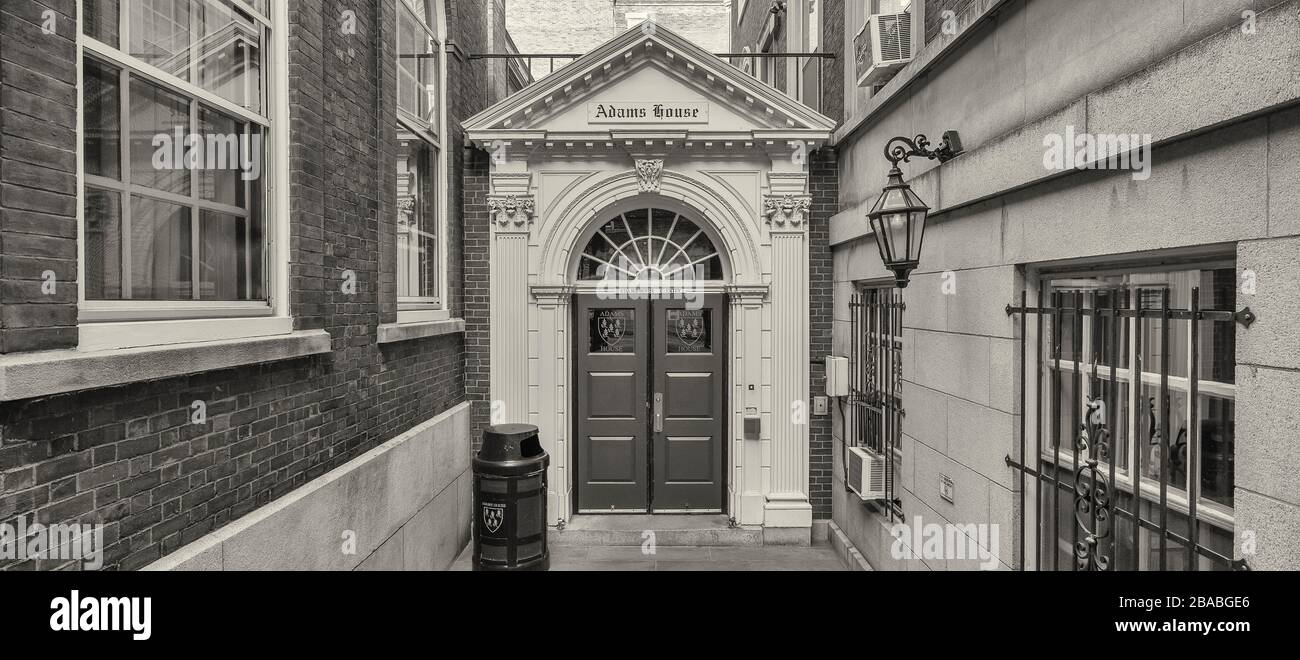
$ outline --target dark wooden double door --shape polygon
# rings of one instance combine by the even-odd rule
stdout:
[[[725,413],[725,369],[726,305],[721,295],[709,295],[694,304],[673,300],[619,301],[579,295],[577,307],[577,483],[579,512],[679,512],[714,513],[722,511]]]

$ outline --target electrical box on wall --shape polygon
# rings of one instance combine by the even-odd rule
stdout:
[[[825,359],[826,365],[825,369],[826,377],[826,395],[830,397],[844,397],[849,395],[849,358],[828,355]]]

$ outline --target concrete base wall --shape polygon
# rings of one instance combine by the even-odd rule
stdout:
[[[470,515],[472,493],[470,415],[469,404],[461,404],[326,474],[290,494],[198,540],[144,570],[446,570],[470,539]]]

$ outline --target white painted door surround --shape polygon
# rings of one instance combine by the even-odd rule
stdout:
[[[577,280],[579,255],[600,225],[626,209],[654,207],[677,212],[699,223],[722,253],[724,279],[703,283],[704,292],[727,294],[729,311],[727,487],[726,510],[743,526],[810,528],[813,514],[808,498],[809,303],[807,214],[810,208],[807,155],[827,141],[834,123],[665,29],[649,24],[632,29],[554,74],[465,122],[471,143],[492,155],[490,210],[491,397],[508,422],[535,423],[552,458],[549,508],[555,521],[569,518],[574,508],[573,298],[577,292],[597,292],[600,283]],[[746,440],[743,432],[746,415],[761,416],[760,437]]]

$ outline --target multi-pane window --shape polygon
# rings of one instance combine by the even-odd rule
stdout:
[[[695,222],[677,213],[661,209],[634,209],[621,214],[603,225],[590,240],[581,257],[578,279],[586,281],[599,280],[678,280],[714,281],[723,279],[722,261],[714,242]]]
[[[266,147],[272,122],[265,74],[271,33],[267,0],[83,0],[82,159],[84,174],[84,315],[91,319],[166,317],[269,313],[266,192],[269,179]]]
[[[398,302],[406,310],[431,309],[438,307],[441,283],[439,275],[439,240],[442,214],[438,190],[443,170],[441,145],[442,115],[440,91],[442,65],[437,0],[399,0],[398,5],[398,80],[397,103],[400,140],[397,161],[398,215],[396,220]]]
[[[1214,264],[1202,268],[1052,275],[1042,282],[1049,306],[1063,310],[1058,318],[1044,318],[1044,470],[1051,479],[1058,464],[1062,483],[1074,484],[1076,438],[1087,427],[1098,437],[1104,424],[1108,443],[1099,460],[1103,474],[1114,464],[1115,480],[1112,490],[1117,508],[1141,514],[1144,521],[1158,521],[1163,514],[1170,530],[1188,529],[1191,494],[1195,494],[1200,546],[1231,557],[1235,438],[1235,323],[1229,318],[1192,320],[1186,310],[1232,310],[1235,306],[1236,272],[1232,264]],[[1159,531],[1147,525],[1136,531],[1130,519],[1120,518],[1106,551],[1119,570],[1153,569],[1160,565]],[[1043,490],[1044,538],[1057,537],[1060,567],[1071,565],[1075,500],[1067,492],[1055,498],[1050,488]],[[1183,544],[1169,542],[1164,552],[1165,568],[1176,569],[1185,565],[1187,550]],[[1226,564],[1202,559],[1200,568],[1227,568]],[[1166,295],[1172,314],[1163,315]],[[1163,488],[1168,507],[1159,505]],[[1060,443],[1053,458],[1053,437]]]

